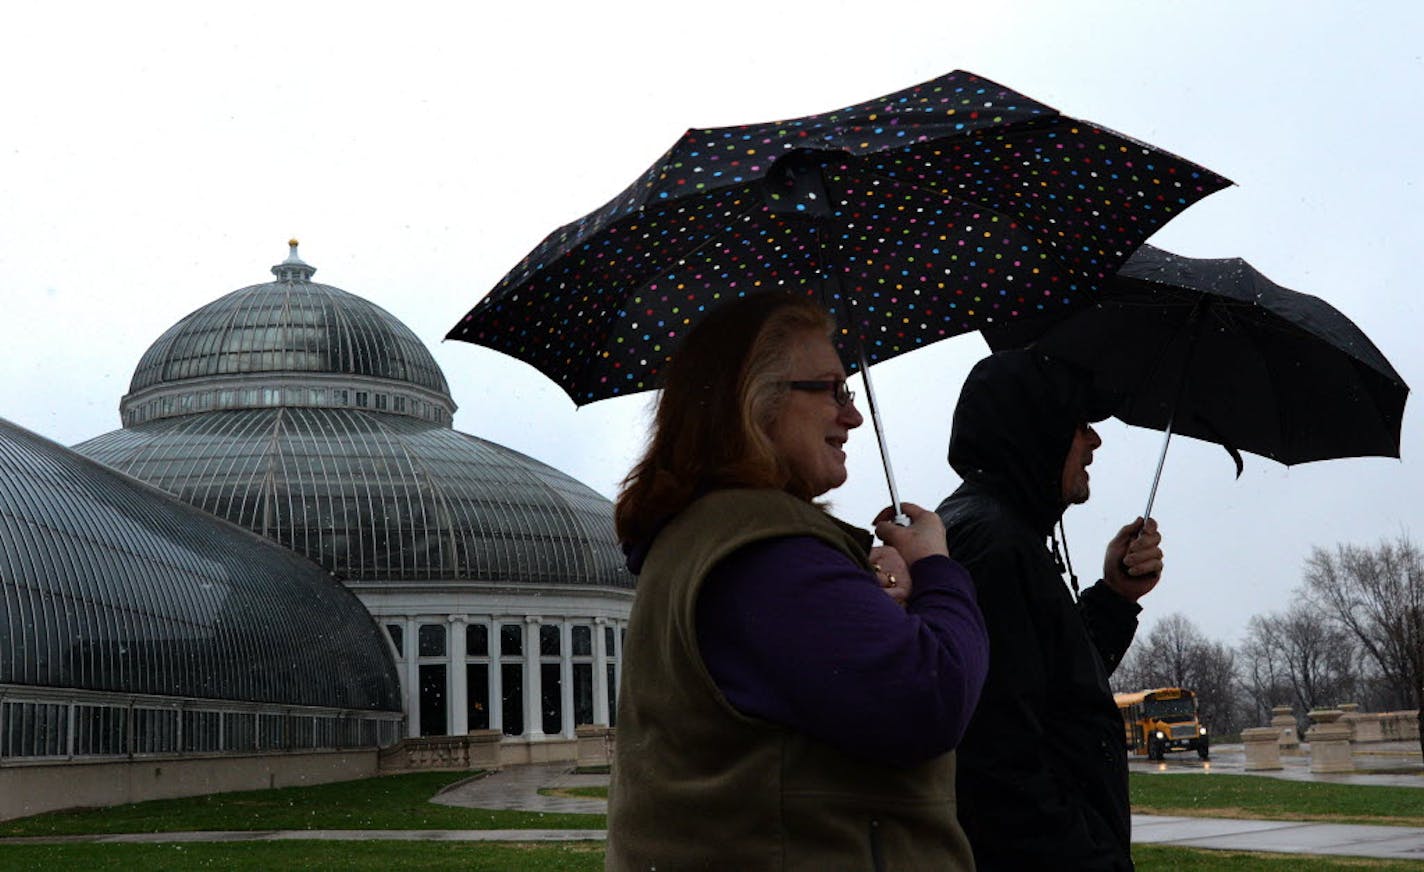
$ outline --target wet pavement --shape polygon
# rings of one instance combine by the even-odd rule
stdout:
[[[85,843],[181,843],[204,842],[296,841],[439,841],[452,842],[473,841],[533,843],[538,842],[600,841],[606,840],[606,830],[553,830],[519,829],[515,830],[284,830],[262,831],[193,831],[183,832],[16,837],[0,838],[0,845]]]
[[[1246,772],[1244,746],[1240,744],[1225,744],[1212,747],[1210,760],[1200,760],[1195,752],[1170,752],[1162,762],[1149,761],[1145,756],[1129,756],[1129,771],[1148,774],[1214,773],[1248,775],[1298,781],[1313,781],[1327,783],[1424,787],[1424,767],[1418,742],[1388,742],[1354,746],[1353,753],[1355,771],[1348,773],[1312,773],[1309,769],[1308,744],[1306,750],[1281,754],[1282,770]]]
[[[1133,815],[1132,840],[1134,844],[1154,844],[1188,848],[1356,857],[1424,861],[1424,828],[1335,824],[1306,822]]]
[[[598,799],[542,795],[539,790],[587,786],[606,786],[609,782],[609,775],[588,775],[576,773],[569,763],[512,766],[483,777],[473,778],[447,787],[431,800],[436,803],[451,806],[544,812],[603,814],[608,806],[605,800]]]

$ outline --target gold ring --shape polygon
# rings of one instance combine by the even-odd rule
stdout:
[[[897,583],[896,576],[892,573],[886,573],[889,587],[895,587]]]

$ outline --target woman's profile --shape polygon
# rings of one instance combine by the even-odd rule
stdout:
[[[906,502],[910,526],[891,525],[889,509],[875,520],[884,547],[872,549],[869,534],[834,518],[814,501],[846,481],[845,443],[862,421],[831,339],[834,323],[823,309],[805,299],[767,293],[736,301],[710,314],[689,334],[669,365],[645,454],[625,480],[616,505],[616,526],[639,584],[627,634],[610,794],[607,869],[972,869],[970,849],[956,821],[953,750],[975,705],[987,666],[987,640],[968,574],[946,554],[944,531],[936,515]]]

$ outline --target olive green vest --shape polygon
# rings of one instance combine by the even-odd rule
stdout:
[[[704,496],[672,520],[657,536],[640,575],[626,639],[609,807],[607,870],[689,870],[806,870],[972,870],[970,847],[955,818],[953,752],[906,770],[861,761],[787,728],[740,714],[724,698],[702,662],[697,642],[695,612],[700,585],[717,561],[757,540],[798,535],[817,537],[865,568],[868,538],[808,503],[776,490],[723,490]],[[867,745],[894,741],[894,736],[865,736]]]

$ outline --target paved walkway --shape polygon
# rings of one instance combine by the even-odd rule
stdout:
[[[473,778],[447,787],[431,800],[442,805],[538,812],[582,813],[603,814],[608,804],[602,799],[549,796],[538,793],[541,788],[563,788],[585,786],[605,786],[610,782],[607,775],[582,775],[574,772],[570,763],[512,766],[483,777]]]
[[[1293,821],[1249,820],[1133,815],[1133,844],[1157,844],[1191,848],[1289,853],[1424,861],[1424,828],[1333,824]]]
[[[80,843],[166,843],[312,840],[325,841],[365,841],[369,840],[414,841],[540,842],[599,841],[606,839],[606,831],[602,830],[289,830],[267,831],[205,831],[125,834],[90,834],[63,836],[0,837],[0,845]]]
[[[1291,821],[1249,820],[1133,815],[1133,843],[1158,844],[1197,848],[1415,860],[1424,863],[1424,828],[1350,825]],[[605,830],[304,830],[294,831],[193,832],[6,838],[0,844],[87,842],[94,843],[309,840],[363,840],[498,841],[525,842],[605,840]],[[607,784],[607,775],[579,775],[566,763],[510,767],[483,777],[472,778],[448,787],[432,800],[445,805],[544,812],[601,813],[607,809],[603,800],[540,795],[538,789]],[[1370,771],[1341,775],[1312,775],[1305,756],[1283,756],[1283,771],[1247,774],[1290,779],[1424,787],[1424,770],[1416,745],[1378,746],[1356,756],[1357,766]],[[1160,763],[1133,758],[1132,771],[1165,774],[1189,772],[1244,773],[1242,745],[1214,747],[1211,761],[1200,761],[1193,755],[1175,755]]]

